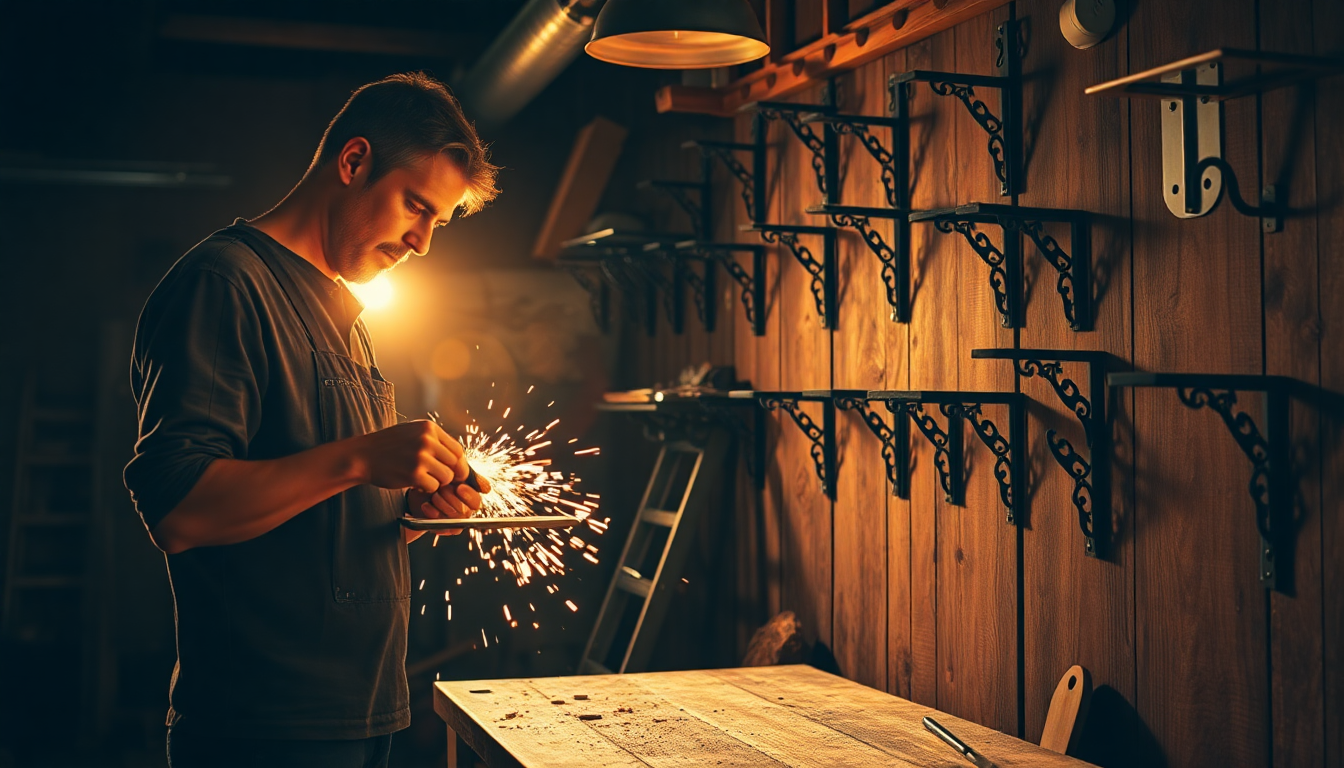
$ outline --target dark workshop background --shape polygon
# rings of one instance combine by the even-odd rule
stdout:
[[[853,414],[840,414],[837,499],[821,494],[805,436],[771,415],[766,490],[756,492],[741,469],[705,522],[655,656],[655,669],[736,665],[753,630],[781,609],[798,613],[817,664],[864,683],[1035,742],[1056,682],[1072,663],[1088,667],[1098,688],[1080,756],[1102,766],[1342,766],[1344,450],[1338,426],[1298,402],[1293,409],[1296,531],[1293,596],[1261,588],[1249,463],[1213,413],[1183,408],[1171,390],[1117,390],[1111,397],[1115,450],[1111,546],[1106,559],[1085,558],[1069,481],[1047,451],[1047,428],[1082,445],[1082,428],[1045,383],[968,353],[982,347],[1106,350],[1123,370],[1277,374],[1343,392],[1344,190],[1344,91],[1339,78],[1226,103],[1223,147],[1245,193],[1274,182],[1297,212],[1273,235],[1225,203],[1205,218],[1176,220],[1161,200],[1161,140],[1156,103],[1082,96],[1084,87],[1220,46],[1335,55],[1344,50],[1344,4],[1337,0],[1129,1],[1105,43],[1077,52],[1058,34],[1058,0],[1016,0],[837,78],[844,112],[884,114],[888,75],[916,68],[991,73],[995,25],[1014,16],[1024,27],[1025,187],[1016,204],[1092,211],[1096,328],[1079,334],[1066,327],[1046,263],[1027,253],[1026,327],[1000,328],[983,265],[962,239],[913,225],[913,321],[890,323],[877,260],[852,230],[841,233],[839,327],[820,329],[803,268],[785,254],[769,255],[767,334],[753,337],[726,278],[714,334],[690,318],[678,336],[662,321],[652,338],[627,311],[604,337],[587,316],[587,297],[566,277],[528,255],[577,131],[599,114],[631,129],[601,209],[640,215],[654,230],[684,230],[689,224],[663,200],[632,192],[641,177],[693,178],[698,164],[678,147],[685,138],[747,138],[749,120],[654,114],[653,92],[679,75],[614,68],[582,57],[491,140],[504,194],[486,212],[440,231],[430,256],[398,269],[401,320],[368,318],[402,408],[484,401],[492,385],[549,392],[570,435],[603,448],[604,458],[576,465],[614,517],[600,566],[579,565],[567,589],[582,610],[539,604],[548,631],[507,630],[498,606],[518,598],[513,584],[451,582],[477,559],[460,544],[414,545],[415,578],[456,592],[454,621],[413,616],[410,659],[416,723],[394,746],[394,765],[440,765],[444,730],[428,704],[432,679],[570,673],[578,656],[653,454],[636,425],[591,412],[598,391],[663,383],[702,360],[731,366],[756,389],[982,389],[1024,392],[1030,399],[1030,514],[1022,528],[1007,525],[983,446],[969,441],[965,506],[944,503],[927,441],[915,438],[911,500],[890,496],[878,444]],[[171,599],[162,563],[130,506],[119,477],[135,434],[126,368],[134,320],[149,291],[177,257],[215,229],[268,210],[303,173],[324,127],[355,86],[394,72],[423,68],[448,80],[477,56],[522,4],[514,0],[220,2],[193,0],[55,4],[2,0],[0,13],[0,165],[27,168],[113,168],[148,162],[231,177],[228,187],[170,189],[0,182],[5,293],[0,305],[0,499],[11,499],[24,382],[34,376],[40,404],[95,414],[81,469],[53,469],[46,480],[70,509],[91,511],[91,524],[53,533],[41,553],[58,569],[83,564],[81,582],[31,600],[32,631],[0,637],[0,765],[160,765],[168,679],[174,658]],[[913,208],[1000,201],[982,132],[958,104],[919,88],[912,104]],[[203,15],[306,24],[319,43],[303,49],[173,39],[169,21]],[[770,220],[818,224],[802,209],[819,201],[806,149],[789,134],[771,134]],[[439,381],[424,360],[444,339],[488,339],[501,349],[458,380]],[[874,163],[850,141],[844,142],[844,202],[884,205]],[[352,52],[322,35],[328,25],[423,32],[392,52]],[[734,181],[720,171],[715,188],[717,236],[752,242]],[[820,27],[820,0],[797,0],[798,39]],[[500,641],[473,648],[481,628]],[[0,504],[0,537],[14,511]],[[854,16],[877,3],[850,0]],[[817,101],[817,88],[790,98]]]

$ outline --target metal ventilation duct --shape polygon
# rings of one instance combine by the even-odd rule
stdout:
[[[592,23],[606,0],[529,0],[519,13],[456,86],[455,91],[470,119],[486,130],[504,124],[526,105],[574,59],[591,37]]]

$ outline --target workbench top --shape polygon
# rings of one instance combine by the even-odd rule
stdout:
[[[597,766],[806,766],[902,766],[960,768],[971,765],[921,726],[921,718],[928,714],[999,767],[1078,768],[1090,765],[946,714],[803,665],[611,675],[444,682],[435,684],[434,707],[448,725],[450,740],[464,742],[492,768],[523,766],[530,768],[593,768]],[[448,765],[459,765],[459,747],[450,742]]]

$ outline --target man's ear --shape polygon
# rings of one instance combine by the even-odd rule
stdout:
[[[339,177],[343,185],[350,185],[355,178],[362,175],[366,177],[371,167],[371,146],[368,140],[362,137],[354,137],[347,142],[337,156],[337,168]]]

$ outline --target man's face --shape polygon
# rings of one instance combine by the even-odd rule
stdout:
[[[407,165],[390,169],[370,185],[367,181],[371,164],[365,163],[357,169],[335,207],[332,236],[326,248],[329,265],[347,282],[365,283],[408,258],[410,254],[423,255],[428,252],[434,228],[447,224],[467,190],[467,180],[458,165],[441,153],[416,160]]]

